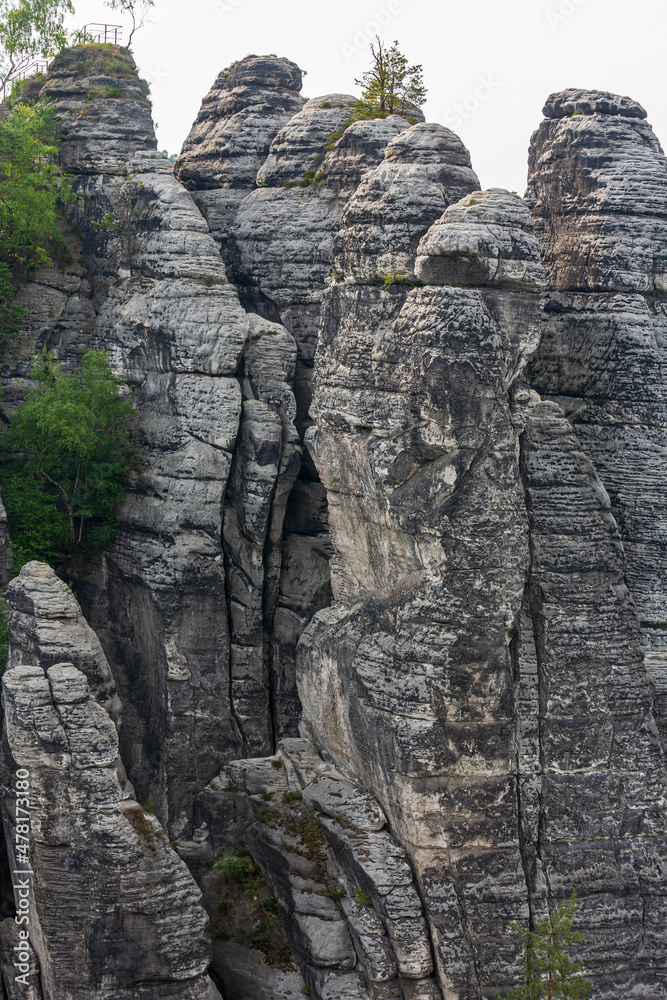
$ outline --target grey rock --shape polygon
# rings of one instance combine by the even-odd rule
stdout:
[[[218,997],[206,973],[211,953],[205,939],[206,917],[200,905],[201,896],[185,865],[178,859],[157,819],[123,794],[116,767],[119,735],[108,713],[92,698],[86,675],[71,663],[51,664],[48,647],[31,665],[17,663],[14,655],[15,617],[10,623],[10,667],[3,676],[4,733],[2,771],[2,813],[12,869],[29,870],[30,944],[37,960],[44,995],[55,998],[130,998],[149,974],[155,980],[147,996],[159,1000],[178,995],[189,1000]],[[22,828],[15,809],[15,769],[24,768],[29,772],[30,824],[27,865],[15,851],[17,827]],[[18,610],[34,598],[13,584],[8,595],[14,616],[26,613]],[[42,600],[45,614],[62,615],[62,599]],[[63,920],[63,913],[76,914],[77,935],[73,935],[71,920]]]
[[[356,100],[353,96],[342,94],[330,94],[308,101],[303,107],[274,138],[267,157],[257,174],[257,184],[271,187],[303,181],[305,170],[311,169],[317,174],[324,158],[325,146],[331,135],[345,125],[352,115]]]
[[[300,997],[303,987],[301,972],[275,969],[267,965],[259,951],[234,942],[215,940],[213,944],[214,964],[222,980],[226,996],[232,996],[237,1000],[287,1000],[287,997]]]
[[[301,73],[295,63],[275,57],[247,56],[219,74],[213,86],[202,102],[201,108],[175,165],[176,177],[190,190],[253,188],[257,172],[268,154],[271,142],[279,131],[303,106],[305,100],[298,95],[302,84]]]
[[[539,758],[535,760],[530,732],[523,731],[520,747],[524,774],[520,794],[527,804],[528,821],[524,826],[523,856],[528,878],[534,880],[537,899],[548,893],[562,900],[576,886],[578,921],[587,938],[580,952],[599,996],[613,996],[620,981],[628,993],[652,989],[653,973],[664,961],[657,952],[645,962],[640,942],[645,935],[663,937],[666,925],[651,900],[665,891],[658,871],[647,878],[656,849],[665,838],[664,759],[652,710],[652,688],[642,654],[639,624],[624,577],[624,554],[609,499],[569,422],[555,403],[533,401],[524,413],[525,429],[521,436],[521,464],[526,483],[531,530],[531,568],[527,593],[532,643],[523,641],[517,664],[527,693],[532,672],[532,644],[536,654],[539,706]],[[529,777],[536,766],[537,782]]]
[[[667,187],[667,162],[641,108],[627,99],[594,92],[585,95],[587,108],[573,118],[553,117],[544,122],[532,138],[528,195],[552,288],[542,342],[530,369],[533,385],[542,394],[561,402],[587,455],[591,458],[608,494],[625,552],[627,579],[641,622],[645,654],[656,685],[656,709],[664,740],[666,729],[665,683],[667,664],[664,623],[667,619],[667,581],[664,562],[666,523],[663,487],[667,422],[662,362],[665,322],[664,290],[665,202]],[[556,109],[570,106],[572,96],[567,91],[548,102]],[[554,169],[559,161],[568,163],[567,171]]]
[[[87,680],[97,702],[109,715],[117,726],[121,725],[122,709],[110,667],[97,636],[87,623],[71,590],[47,564],[33,561],[24,564],[18,576],[10,582],[5,594],[10,605],[11,646],[7,668],[21,666],[45,666],[65,662],[72,662]]]
[[[545,291],[544,271],[541,264],[539,243],[533,233],[533,222],[528,208],[513,195],[501,189],[493,189],[471,195],[447,209],[442,218],[431,227],[419,244],[415,269],[416,277],[425,284],[491,286],[536,292]]]
[[[415,254],[420,238],[448,206],[470,192],[479,189],[479,181],[471,167],[469,154],[461,140],[445,127],[434,124],[416,124],[389,141],[382,164],[366,173],[344,212],[340,233],[334,245],[334,267],[347,281],[361,283],[383,283],[389,274],[406,280],[413,280]]]
[[[645,110],[632,98],[620,96],[607,92],[584,90],[571,88],[562,92],[550,95],[545,104],[543,111],[546,118],[560,118],[571,117],[578,114],[586,115],[603,114],[643,119],[647,117]]]
[[[330,817],[339,816],[361,830],[376,831],[386,825],[386,818],[378,803],[369,794],[364,792],[342,777],[332,774],[326,774],[305,789],[303,797],[306,802]]]

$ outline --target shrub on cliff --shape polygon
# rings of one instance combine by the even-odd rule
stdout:
[[[576,892],[558,909],[538,922],[534,931],[523,927],[515,922],[510,923],[510,930],[521,937],[524,954],[524,961],[522,967],[524,983],[502,997],[497,994],[497,1000],[588,1000],[594,987],[581,974],[582,964],[571,959],[568,952],[572,945],[582,942],[584,937],[573,929],[576,904]]]
[[[52,263],[51,254],[63,241],[58,221],[58,205],[73,198],[67,177],[62,174],[56,163],[57,147],[55,117],[51,106],[39,102],[35,104],[18,103],[0,123],[0,337],[12,336],[19,332],[26,312],[12,301],[19,283],[38,267]]]
[[[122,481],[133,465],[128,426],[133,411],[130,402],[120,397],[118,380],[104,352],[87,351],[75,372],[66,373],[46,351],[35,358],[30,374],[34,385],[25,402],[12,416],[2,443],[3,452],[10,456],[3,473],[2,493],[8,517],[17,570],[30,559],[67,562],[93,545],[102,545],[113,539],[117,525],[115,513],[124,496]]]
[[[350,125],[357,121],[387,117],[393,114],[401,116],[413,124],[417,122],[414,112],[424,103],[427,91],[423,84],[423,69],[421,64],[410,66],[406,57],[400,52],[397,40],[388,48],[380,38],[376,36],[377,45],[370,44],[372,63],[370,69],[354,82],[362,88],[362,97],[356,102],[352,115],[342,128],[333,132],[324,147],[328,151],[332,150]]]
[[[362,95],[355,107],[355,119],[382,117],[393,114],[406,116],[424,103],[427,91],[423,84],[423,69],[420,64],[409,66],[407,58],[399,51],[397,40],[388,49],[379,36],[376,36],[377,48],[372,42],[370,48],[372,60],[371,68],[363,74],[362,79],[356,79],[355,83],[362,88]]]

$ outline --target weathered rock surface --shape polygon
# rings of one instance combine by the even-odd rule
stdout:
[[[204,103],[175,169],[157,152],[144,89],[127,52],[87,46],[60,56],[45,84],[61,120],[63,161],[75,176],[68,253],[22,293],[33,314],[22,338],[3,347],[6,415],[25,395],[28,354],[47,345],[70,367],[88,345],[104,348],[122,373],[137,412],[132,431],[141,462],[130,480],[116,541],[77,586],[92,633],[68,588],[43,566],[30,563],[10,586],[12,646],[5,682],[4,815],[10,845],[15,831],[10,774],[23,761],[35,778],[33,924],[45,1000],[55,997],[214,999],[206,921],[196,889],[155,818],[138,806],[118,754],[117,722],[122,714],[121,754],[141,801],[151,796],[180,853],[200,881],[215,940],[212,974],[228,997],[288,997],[306,984],[316,1000],[486,1000],[516,983],[521,955],[507,923],[538,919],[577,889],[584,966],[600,1000],[662,997],[667,981],[664,868],[667,689],[663,516],[664,393],[661,374],[666,274],[665,159],[639,104],[610,94],[575,90],[550,97],[532,145],[528,204],[499,188],[481,192],[466,149],[449,129],[395,117],[347,125],[354,98],[334,93],[303,103],[299,68],[277,57],[248,57],[221,74]],[[224,875],[211,862],[243,842],[265,873],[260,896],[237,894],[241,926],[225,931]],[[11,927],[0,927],[2,961],[14,946]]]
[[[430,942],[421,903],[405,851],[386,829],[386,818],[377,801],[325,762],[306,739],[283,739],[275,757],[231,762],[226,769],[229,780],[216,779],[202,795],[201,806],[209,815],[216,808],[236,817],[226,836],[243,840],[261,866],[277,898],[282,901],[281,915],[309,990],[318,996],[336,998],[347,996],[389,996],[420,995],[419,988],[433,989]]]
[[[212,235],[225,247],[229,228],[233,221],[240,202],[256,185],[256,176],[268,153],[271,142],[279,131],[301,108],[306,100],[299,95],[302,84],[301,72],[294,62],[276,57],[248,56],[221,72],[203,101],[199,112],[175,165],[175,175],[193,195],[195,201],[208,221]]]
[[[509,388],[535,339],[541,304],[538,284],[539,253],[528,212],[517,197],[500,191],[468,196],[452,209],[452,239],[469,246],[482,211],[510,248],[517,230],[515,258],[525,266],[526,247],[532,248],[532,270],[522,286],[487,291],[470,288],[464,252],[452,253],[445,285],[408,289],[403,284],[384,289],[374,284],[395,244],[411,254],[410,271],[419,251],[422,273],[430,272],[425,260],[448,226],[447,212],[434,229],[388,230],[385,244],[379,245],[380,220],[369,212],[369,238],[354,203],[366,198],[366,178],[346,211],[340,241],[349,259],[345,282],[332,285],[324,305],[309,445],[327,491],[334,556],[331,563],[334,607],[318,614],[301,639],[298,677],[305,722],[314,741],[377,798],[417,872],[441,984],[449,997],[477,994],[481,967],[484,990],[510,982],[515,959],[504,933],[509,912],[525,918],[529,904],[519,849],[511,669],[507,632],[522,598],[528,558],[528,529],[509,406]],[[432,167],[432,133],[415,126],[393,143],[415,136],[418,148],[428,137],[425,176]],[[411,205],[411,171],[401,170],[392,198]],[[432,184],[433,203],[443,210],[443,185]],[[486,868],[504,874],[479,885]],[[495,817],[493,837],[486,828],[490,809]],[[455,139],[436,133],[448,151]],[[424,181],[417,165],[416,187],[421,193]],[[467,188],[476,186],[469,166]],[[447,163],[436,166],[442,180]]]
[[[335,242],[335,269],[348,280],[364,284],[384,283],[387,277],[408,280],[413,278],[415,252],[420,239],[448,206],[479,187],[479,181],[471,166],[469,153],[459,138],[448,129],[440,125],[419,123],[393,138],[387,146],[382,164],[366,174],[344,213],[340,233]]]
[[[658,718],[664,734],[667,721],[667,511],[664,492],[667,416],[663,360],[666,323],[667,225],[667,161],[641,107],[629,99],[598,92],[569,91],[549,97],[545,111],[548,116],[532,138],[527,198],[535,218],[551,288],[542,343],[531,366],[532,383],[539,392],[560,401],[569,416],[584,450],[592,460],[609,495],[625,551],[628,584],[637,607],[647,661],[656,684]]]
[[[110,715],[117,728],[122,721],[122,708],[111,671],[98,637],[87,623],[71,590],[45,563],[29,562],[22,567],[20,575],[10,582],[5,592],[11,608],[11,645],[7,669],[17,666],[48,666],[64,662],[71,663],[86,676],[94,700]]]
[[[271,634],[281,575],[283,521],[287,497],[299,469],[300,447],[294,425],[296,410],[292,389],[296,350],[293,339],[279,323],[248,318],[226,277],[219,251],[189,193],[174,178],[170,164],[156,152],[150,114],[131,57],[123,50],[85,46],[60,55],[44,86],[61,121],[61,156],[72,175],[78,201],[69,208],[87,258],[92,288],[77,349],[93,346],[105,350],[125,379],[137,412],[132,435],[141,462],[119,514],[119,533],[99,565],[77,584],[88,616],[105,643],[125,709],[121,748],[131,777],[142,799],[151,795],[172,836],[191,837],[193,799],[227,760],[245,752],[270,752],[274,725],[294,729],[298,713],[293,665],[277,663],[273,679]],[[267,139],[302,105],[292,64],[274,60],[282,74]],[[241,109],[263,71],[258,61],[235,75],[225,107]],[[53,346],[67,365],[79,356],[58,327],[35,324],[38,345]],[[67,291],[80,291],[83,278],[64,267],[40,282],[67,301]],[[5,369],[14,406],[25,389],[26,354],[31,341]],[[251,168],[236,159],[237,181]],[[275,454],[269,457],[266,444],[273,433]],[[222,552],[223,513],[229,528]],[[121,97],[108,97],[108,90],[121,90]]]
[[[535,402],[517,420],[526,427],[521,437],[521,466],[526,488],[531,534],[531,563],[526,602],[533,625],[528,629],[522,616],[516,638],[516,666],[519,683],[518,704],[525,707],[520,717],[519,768],[523,862],[533,894],[533,912],[540,911],[545,894],[550,901],[563,899],[576,888],[578,923],[586,931],[581,953],[597,997],[608,998],[637,995],[659,996],[665,985],[667,918],[664,905],[665,875],[661,861],[666,843],[665,763],[652,710],[653,692],[641,649],[639,622],[626,584],[623,549],[606,492],[570,425],[555,402]],[[531,720],[530,700],[538,710]]]
[[[63,613],[63,586],[46,564],[28,563],[7,590],[11,610],[9,667],[3,677],[2,815],[16,887],[23,877],[29,885],[30,944],[38,961],[43,996],[49,1000],[86,1000],[144,996],[153,1000],[215,1000],[219,995],[206,974],[211,952],[205,934],[207,921],[194,880],[169,843],[160,823],[122,790],[117,768],[118,736],[113,721],[91,693],[87,675],[72,663],[52,661],[55,648],[68,649],[77,641],[71,618]],[[25,662],[25,617],[31,616],[35,636],[51,635],[32,649],[32,663]],[[17,785],[17,768],[28,774],[29,824],[20,809],[23,786]],[[84,630],[78,622],[85,643],[78,656],[84,670],[90,663]],[[27,844],[26,860],[15,845]],[[17,907],[20,911],[21,890],[17,888]]]

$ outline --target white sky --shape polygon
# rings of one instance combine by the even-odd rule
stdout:
[[[136,34],[133,47],[140,73],[150,81],[159,146],[178,153],[203,98],[221,68],[250,53],[291,57],[307,72],[302,93],[309,98],[332,92],[357,93],[353,79],[369,66],[368,42],[379,19],[385,23],[380,32],[387,42],[396,38],[410,63],[422,63],[428,96],[425,118],[453,127],[467,145],[483,187],[499,186],[524,193],[529,136],[542,118],[541,110],[549,93],[572,86],[600,89],[631,96],[644,106],[658,136],[667,143],[667,5],[664,0],[462,0],[458,3],[421,0],[156,0],[151,23]],[[88,21],[123,22],[101,0],[78,0],[76,27]]]

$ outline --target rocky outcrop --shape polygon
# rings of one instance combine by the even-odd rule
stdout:
[[[653,693],[642,652],[638,619],[626,584],[624,554],[608,496],[563,412],[554,402],[533,402],[515,417],[525,428],[520,438],[521,460],[530,523],[531,561],[526,597],[515,638],[515,673],[518,683],[520,844],[534,913],[577,890],[577,920],[586,937],[581,952],[596,997],[659,996],[665,983],[665,875],[661,861],[666,844],[665,763],[652,710]]]
[[[122,708],[111,671],[98,637],[86,621],[71,590],[46,564],[32,561],[24,565],[17,580],[12,582],[7,592],[12,611],[11,622],[11,642],[7,670],[19,666],[41,666],[45,668],[58,663],[69,662],[85,676],[93,698],[107,713],[116,727],[120,727],[122,720]]]
[[[369,235],[363,233],[363,201],[374,185],[370,174],[350,204],[340,242],[346,256],[346,281],[333,284],[324,306],[313,413],[317,424],[307,439],[327,491],[334,550],[332,564],[333,608],[317,615],[301,641],[298,678],[305,722],[313,740],[378,800],[414,868],[425,906],[439,979],[447,997],[472,995],[510,981],[515,960],[504,936],[509,912],[526,917],[529,905],[519,849],[511,662],[506,633],[522,600],[528,557],[528,529],[508,397],[525,351],[534,345],[540,310],[539,251],[528,212],[518,198],[502,191],[468,195],[426,234],[408,226],[379,246],[380,221],[369,211]],[[452,215],[453,235],[467,251],[482,223],[491,224],[510,258],[513,245],[519,262],[532,247],[532,275],[523,288],[499,280],[488,292],[468,287],[477,263],[462,251],[438,258],[440,284],[417,288],[363,284],[367,275],[377,282],[386,261],[402,254],[402,271],[435,272],[426,262]],[[442,129],[434,138],[453,161],[448,189],[446,160],[437,166],[430,157],[434,130],[417,125],[395,141],[405,147],[411,134],[428,148],[426,167],[402,170],[403,190],[395,182],[393,197],[411,205],[410,182],[415,173],[419,191],[431,190],[433,219],[442,214],[445,193],[459,183],[464,150]],[[484,832],[489,809],[496,816],[494,837]],[[493,254],[490,239],[479,255],[487,260]],[[478,186],[468,166],[468,189]],[[429,206],[421,202],[418,209],[426,219]],[[487,880],[485,870],[504,873]]]
[[[34,325],[38,344],[53,347],[67,366],[88,346],[105,350],[123,377],[137,413],[132,432],[138,460],[119,518],[119,534],[98,563],[80,575],[76,585],[88,619],[103,640],[124,708],[121,751],[140,798],[152,797],[172,837],[191,837],[194,798],[230,757],[272,749],[274,721],[294,728],[297,713],[294,676],[279,663],[272,678],[271,628],[281,574],[283,520],[286,500],[299,468],[300,447],[294,427],[296,411],[291,389],[296,351],[292,337],[279,323],[249,320],[226,276],[219,250],[191,196],[173,176],[171,165],[157,152],[145,89],[126,50],[92,45],[69,50],[54,60],[42,92],[54,101],[61,132],[61,159],[71,174],[77,202],[67,207],[84,255],[76,294],[87,303],[76,350],[56,314],[54,327]],[[34,338],[5,369],[11,406],[25,391],[26,359]],[[302,103],[289,70],[287,117]],[[56,271],[59,283],[68,280],[70,264]],[[274,702],[286,688],[284,713]],[[223,553],[223,516],[228,529]]]
[[[94,697],[86,673],[91,666],[89,633],[62,592],[68,590],[45,564],[28,563],[6,591],[10,607],[10,658],[3,680],[2,812],[16,896],[17,913],[29,918],[14,926],[29,930],[29,950],[38,963],[43,1000],[146,997],[152,1000],[217,1000],[218,994],[206,973],[211,956],[206,937],[206,918],[194,880],[171,846],[159,822],[123,789],[122,765],[118,766],[118,735],[112,719]],[[54,661],[56,650],[75,652],[81,665]],[[27,662],[26,623],[35,637]],[[10,995],[14,984],[8,969],[4,974]]]
[[[318,755],[309,741],[303,739],[283,739],[276,755],[269,758],[236,761],[227,766],[226,780],[216,779],[201,796],[200,807],[209,818],[217,811],[237,818],[225,835],[244,840],[264,871],[266,879],[282,904],[281,915],[310,993],[331,998],[348,996],[435,997],[440,995],[431,975],[433,967],[429,938],[422,906],[405,851],[386,828],[386,815],[372,796],[357,787]]]
[[[551,288],[542,343],[530,368],[534,386],[541,393],[560,402],[571,419],[581,445],[594,464],[609,495],[625,551],[628,584],[637,607],[647,661],[656,683],[658,717],[664,732],[667,722],[667,511],[663,489],[667,424],[665,388],[662,372],[666,315],[667,161],[641,107],[633,100],[605,93],[573,90],[551,96],[545,107],[546,118],[532,138],[527,198],[534,214]]]
[[[256,176],[268,153],[272,140],[293,115],[299,112],[306,100],[300,96],[302,76],[298,66],[289,60],[270,56],[248,56],[221,72],[203,101],[199,112],[175,165],[175,175],[193,195],[194,199],[209,223],[212,235],[225,246],[229,229],[241,200],[256,186]]]
[[[27,973],[50,997],[213,999],[207,968],[228,997],[288,997],[305,985],[316,1000],[486,1000],[516,983],[522,957],[509,920],[532,924],[576,890],[583,965],[600,1000],[661,995],[666,976],[664,904],[666,673],[661,482],[665,160],[639,106],[628,98],[576,90],[552,97],[533,141],[528,202],[497,188],[482,192],[463,143],[446,128],[395,117],[349,124],[354,98],[336,93],[304,102],[298,67],[277,57],[248,57],[221,74],[205,101],[175,169],[157,152],[144,88],[126,51],[88,45],[58,56],[44,86],[62,123],[62,159],[74,177],[69,257],[40,272],[28,295],[34,315],[22,338],[5,346],[6,414],[25,396],[28,353],[47,345],[71,368],[87,345],[104,349],[121,373],[136,412],[131,431],[137,454],[114,543],[74,582],[86,619],[69,589],[47,567],[30,563],[10,586],[12,644],[5,686],[3,813],[11,853],[19,828],[12,789],[16,767],[29,769],[36,803],[30,844],[32,956]],[[4,963],[18,939],[10,918],[0,925],[0,958]],[[201,884],[210,927],[183,861]],[[153,803],[172,840],[137,800]]]

